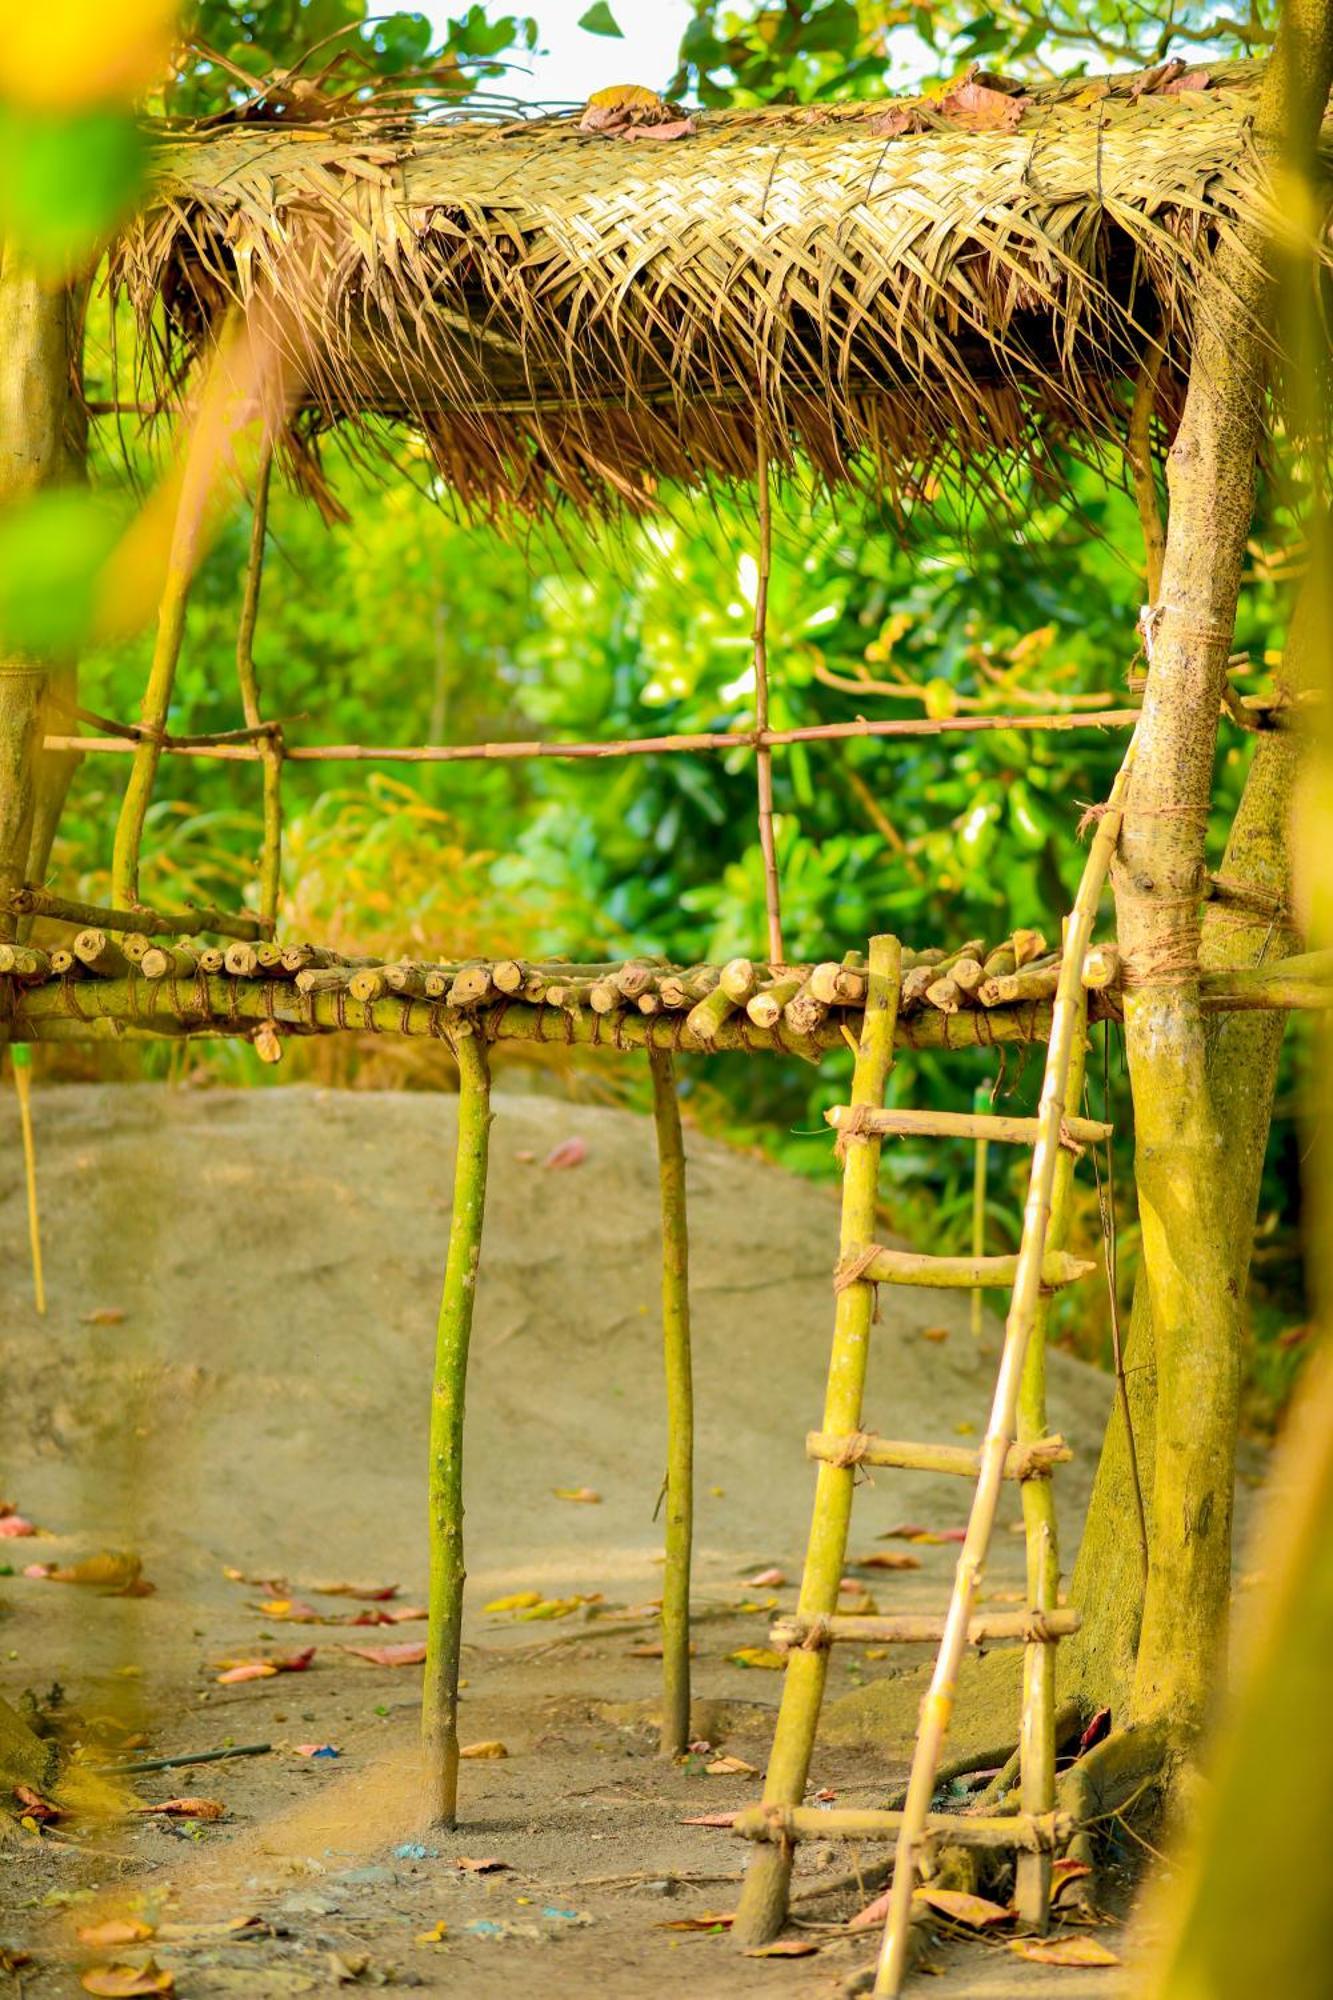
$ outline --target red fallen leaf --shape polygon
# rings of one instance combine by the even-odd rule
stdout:
[[[854,1559],[854,1566],[858,1568],[869,1568],[888,1571],[918,1570],[921,1566],[920,1558],[905,1551],[876,1551]]]
[[[559,1143],[541,1163],[545,1170],[563,1170],[575,1168],[586,1159],[588,1150],[586,1143],[582,1138],[576,1136]]]
[[[397,1644],[374,1647],[345,1646],[342,1650],[376,1665],[388,1667],[404,1666],[423,1662],[426,1656],[426,1642],[409,1641]]]
[[[856,1930],[882,1926],[887,1917],[890,1903],[891,1890],[887,1890],[858,1912],[850,1919],[849,1929]]]
[[[471,1873],[512,1872],[512,1865],[497,1857],[472,1858],[468,1857],[457,1857],[454,1864],[460,1871]]]
[[[897,104],[884,111],[877,113],[866,121],[866,130],[873,136],[892,138],[926,130],[927,119],[923,108],[918,104]]]
[[[37,1534],[36,1526],[29,1520],[11,1511],[0,1518],[0,1538],[23,1538]]]
[[[226,1808],[221,1802],[207,1798],[186,1796],[173,1798],[159,1803],[139,1807],[134,1809],[145,1816],[162,1816],[210,1821],[216,1821],[225,1816]]]
[[[21,1783],[14,1788],[14,1797],[21,1808],[23,1815],[39,1823],[47,1823],[62,1818],[61,1808],[46,1799],[38,1791]]]
[[[427,1618],[429,1614],[426,1606],[411,1605],[392,1608],[387,1615],[390,1623],[395,1624],[418,1621]]]
[[[336,1581],[330,1582],[311,1583],[305,1586],[312,1594],[349,1597],[370,1602],[386,1601],[396,1596],[400,1586],[396,1583],[385,1585],[368,1585]]]
[[[309,1669],[317,1649],[313,1646],[294,1653],[262,1659],[244,1660],[231,1663],[218,1677],[220,1684],[231,1684],[271,1677],[279,1673],[304,1671]]]
[[[901,1523],[881,1533],[878,1539],[900,1539],[913,1540],[931,1532],[926,1528],[918,1524],[908,1523]]]
[[[780,1568],[770,1567],[759,1572],[746,1580],[746,1587],[751,1589],[778,1588],[785,1586],[788,1578]]]
[[[116,1964],[90,1968],[81,1975],[80,1983],[84,1990],[105,2000],[132,2000],[132,1996],[172,1994],[175,1988],[174,1975],[169,1969],[159,1967],[151,1960],[143,1967]]]
[[[352,1627],[373,1627],[392,1626],[424,1619],[429,1615],[426,1606],[397,1606],[387,1609],[380,1605],[373,1605],[339,1622]]]
[[[1093,1871],[1089,1864],[1066,1856],[1052,1861],[1051,1894],[1052,1903],[1056,1901],[1065,1887],[1079,1880],[1091,1877]]]
[[[1211,74],[1205,70],[1193,70],[1163,85],[1161,94],[1174,95],[1205,91],[1209,88],[1211,81]]]
[[[780,1938],[770,1943],[745,1950],[743,1955],[749,1958],[791,1958],[815,1955],[820,1949],[819,1945],[809,1939],[793,1938]]]
[[[706,1814],[687,1817],[677,1822],[682,1825],[715,1828],[732,1828],[738,1816],[738,1812],[731,1812]]]
[[[55,1565],[48,1563],[34,1563],[25,1566],[21,1574],[26,1578],[37,1580],[50,1580]]]
[[[656,125],[626,127],[619,135],[629,140],[649,140],[670,141],[693,135],[697,129],[694,119],[686,117]]]
[[[316,1608],[297,1598],[280,1597],[266,1600],[254,1607],[267,1619],[286,1622],[324,1622],[324,1615]]]
[[[1108,1706],[1096,1712],[1080,1737],[1078,1751],[1079,1756],[1083,1755],[1107,1737],[1111,1731],[1112,1719],[1112,1711]]]

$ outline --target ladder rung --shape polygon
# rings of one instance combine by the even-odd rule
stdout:
[[[859,1253],[853,1252],[841,1261],[834,1279],[844,1271],[872,1282],[945,1289],[1012,1289],[1018,1268],[1018,1255],[960,1256],[935,1256],[880,1247],[862,1266]],[[1041,1282],[1048,1291],[1066,1287],[1092,1274],[1097,1268],[1095,1262],[1060,1251],[1049,1251],[1043,1260]]]
[[[904,1816],[901,1811],[846,1808],[828,1809],[777,1804],[753,1806],[737,1813],[732,1830],[743,1837],[759,1841],[830,1841],[897,1840]],[[1075,1816],[1064,1811],[1040,1815],[1020,1814],[997,1816],[954,1814],[928,1814],[925,1823],[925,1837],[968,1847],[1048,1853],[1067,1843],[1078,1827]]]
[[[839,1129],[850,1121],[860,1133],[876,1136],[915,1136],[984,1139],[1001,1143],[1034,1145],[1039,1134],[1038,1118],[981,1113],[954,1113],[931,1110],[835,1106],[824,1112],[828,1123]],[[1110,1124],[1068,1114],[1062,1121],[1061,1137],[1079,1144],[1093,1144],[1111,1137],[1114,1129]]]
[[[955,1475],[974,1479],[980,1475],[981,1450],[962,1446],[889,1440],[861,1432],[845,1435],[811,1431],[806,1437],[806,1454],[810,1458],[845,1467],[864,1465]],[[1004,1460],[1004,1478],[1018,1480],[1046,1476],[1055,1464],[1069,1462],[1074,1454],[1061,1435],[1051,1435],[1027,1444],[1011,1444]]]
[[[770,1630],[770,1643],[778,1650],[820,1650],[832,1644],[853,1643],[936,1644],[944,1637],[946,1615],[902,1613],[885,1616],[837,1614],[809,1617],[798,1615],[778,1620]],[[1078,1631],[1081,1622],[1079,1612],[1071,1606],[1042,1611],[984,1612],[974,1615],[968,1625],[967,1642],[975,1647],[1001,1643],[1053,1643]]]

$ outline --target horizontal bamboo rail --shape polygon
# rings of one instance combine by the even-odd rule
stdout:
[[[114,931],[139,931],[151,935],[185,935],[202,932],[248,940],[260,939],[265,933],[259,917],[204,906],[190,906],[178,911],[163,911],[144,905],[115,909],[68,899],[27,885],[11,894],[8,907],[15,915],[44,917],[59,921]]]
[[[805,742],[971,734],[998,730],[1061,731],[1134,727],[1140,713],[1135,708],[1070,713],[896,718],[806,725],[785,730],[761,729],[674,734],[633,739],[564,742],[532,740],[443,745],[282,744],[283,762],[382,762],[420,764],[545,759],[599,760],[645,755],[762,750]],[[230,731],[226,737],[202,738],[156,737],[156,747],[160,753],[224,761],[261,761],[265,748]],[[132,755],[145,738],[141,729],[132,736],[46,736],[46,749]]]
[[[900,1811],[850,1808],[821,1808],[786,1805],[759,1805],[742,1810],[733,1821],[733,1833],[753,1840],[773,1842],[893,1840],[899,1836],[903,1816]],[[1073,1814],[1057,1813],[1035,1817],[1023,1814],[989,1816],[960,1814],[929,1814],[924,1829],[926,1837],[962,1847],[999,1851],[1050,1852],[1063,1846],[1078,1828]]]
[[[862,1264],[858,1262],[856,1274],[873,1282],[907,1285],[931,1289],[1011,1288],[1018,1266],[1018,1255],[958,1256],[945,1257],[880,1248]],[[1047,1289],[1064,1288],[1091,1274],[1097,1267],[1094,1261],[1080,1259],[1063,1252],[1048,1252],[1042,1264],[1041,1283]]]
[[[862,1108],[855,1113],[859,1129],[885,1136],[907,1136],[948,1137],[1031,1145],[1035,1142],[1039,1128],[1037,1118],[892,1108],[869,1110]],[[1102,1122],[1069,1115],[1062,1128],[1065,1137],[1079,1144],[1096,1144],[1112,1136],[1113,1126]],[[836,1128],[848,1123],[850,1107],[834,1106],[824,1112],[825,1120]]]
[[[807,1434],[805,1450],[808,1458],[845,1465],[854,1464],[976,1478],[980,1465],[980,1451],[969,1447],[883,1439],[868,1433],[844,1435],[815,1431]],[[1071,1462],[1074,1453],[1060,1435],[1051,1435],[1028,1446],[1012,1445],[1006,1457],[1003,1476],[1011,1481],[1048,1475],[1053,1464]]]
[[[885,1616],[844,1614],[805,1618],[798,1615],[776,1621],[770,1629],[770,1641],[777,1650],[817,1650],[831,1644],[848,1643],[899,1644],[938,1644],[945,1633],[946,1614],[904,1613]],[[975,1647],[1004,1643],[1052,1643],[1078,1632],[1081,1614],[1073,1607],[1059,1607],[1044,1611],[976,1612],[967,1623],[966,1643]]]

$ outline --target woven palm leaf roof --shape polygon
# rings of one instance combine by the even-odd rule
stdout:
[[[749,477],[760,425],[777,460],[801,451],[830,481],[864,472],[898,485],[944,454],[973,464],[1120,431],[1127,383],[1155,334],[1169,346],[1161,396],[1174,396],[1187,351],[1201,258],[1234,219],[1260,210],[1265,190],[1247,135],[1259,70],[1247,62],[1200,73],[991,89],[922,101],[697,114],[675,138],[582,131],[578,114],[511,123],[358,120],[326,125],[242,123],[160,141],[150,203],[118,248],[114,275],[134,301],[159,366],[215,323],[226,303],[281,295],[299,328],[305,429],[379,413],[411,422],[464,502],[535,509],[563,494],[584,505],[646,501],[662,478]]]

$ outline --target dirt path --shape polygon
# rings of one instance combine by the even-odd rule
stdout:
[[[88,1724],[145,1733],[147,1755],[268,1741],[268,1755],[142,1777],[142,1798],[205,1793],[227,1807],[217,1825],[149,1819],[127,1833],[80,1833],[86,1851],[30,1841],[7,1860],[3,1938],[36,1954],[26,1992],[77,1992],[71,1932],[103,1908],[197,1928],[158,1947],[182,1995],[307,1993],[385,1981],[465,1994],[830,1992],[869,1952],[864,1942],[811,1930],[819,1955],[787,1963],[743,1960],[721,1936],[660,1928],[682,1915],[730,1908],[743,1855],[730,1833],[681,1823],[755,1798],[759,1778],[661,1766],[653,1753],[657,1662],[633,1650],[651,1643],[661,1544],[653,1516],[663,1458],[656,1283],[656,1181],[649,1126],[628,1114],[533,1096],[501,1097],[470,1387],[466,1739],[503,1741],[510,1755],[464,1765],[463,1828],[449,1839],[422,1834],[413,1766],[418,1668],[374,1666],[343,1649],[419,1638],[419,1623],[363,1631],[283,1620],[256,1608],[279,1593],[223,1574],[286,1582],[328,1619],[367,1607],[311,1588],[338,1579],[398,1584],[397,1606],[421,1602],[427,1386],[447,1214],[455,1104],[436,1096],[75,1086],[43,1092],[37,1115],[52,1308],[44,1323],[30,1311],[17,1148],[0,1155],[7,1494],[50,1533],[2,1546],[16,1567],[132,1547],[157,1591],[128,1600],[16,1576],[0,1581],[1,1691],[13,1702],[58,1680]],[[801,1443],[821,1407],[836,1207],[825,1191],[690,1136],[698,1421],[697,1731],[720,1751],[763,1767],[779,1676],[728,1657],[764,1643],[769,1598],[790,1606],[791,1587],[745,1588],[768,1565],[797,1576],[811,1491]],[[984,1419],[994,1355],[974,1350],[963,1300],[885,1292],[866,1418],[884,1433],[942,1439]],[[1082,1451],[1058,1485],[1071,1547],[1108,1399],[1103,1377],[1053,1354],[1051,1419]],[[1115,1992],[1117,1976],[1022,1967],[1001,1946],[937,1953],[953,1969],[934,1993]],[[964,1518],[959,1483],[885,1474],[858,1496],[854,1553],[905,1517],[941,1529]],[[878,1803],[902,1768],[899,1746],[820,1752],[813,1781],[845,1804]],[[880,1609],[942,1602],[955,1550],[920,1546],[920,1569],[870,1581]],[[218,1661],[313,1646],[308,1671],[220,1687]],[[497,1596],[598,1599],[547,1623],[484,1611]],[[835,1692],[892,1668],[858,1647],[835,1653]],[[842,1875],[858,1858],[821,1847],[801,1853],[805,1887]],[[990,1582],[1002,1594],[1020,1582],[1020,1541],[1003,1531]],[[540,1165],[558,1141],[579,1136],[588,1154],[568,1172]],[[263,1924],[243,1940],[197,1933],[201,1924],[255,1915]],[[802,1905],[809,1921],[847,1917],[855,1890]],[[561,1502],[555,1488],[596,1490],[599,1504]],[[458,1868],[459,1857],[508,1863],[487,1874]],[[337,1758],[298,1757],[310,1742],[336,1745]],[[413,1943],[442,1919],[447,1943]]]

